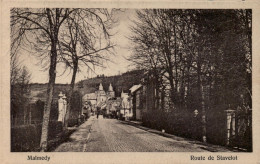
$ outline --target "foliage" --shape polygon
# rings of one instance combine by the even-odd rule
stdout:
[[[104,38],[106,39],[109,37],[108,30],[109,26],[108,23],[111,18],[108,10],[104,9],[96,9],[88,8],[90,9],[76,8],[11,8],[11,58],[21,49],[23,49],[29,53],[38,56],[39,60],[46,70],[49,70],[49,77],[43,121],[41,145],[42,151],[46,151],[47,146],[48,124],[50,119],[51,105],[57,70],[56,72],[57,63],[64,62],[66,66],[73,68],[73,74],[71,82],[71,88],[68,97],[71,97],[73,90],[77,72],[79,69],[79,61],[81,61],[86,65],[91,64],[100,66],[103,62],[103,56],[99,54],[102,50],[111,48],[110,44],[104,47],[100,46]],[[67,127],[67,122],[70,110],[70,105],[69,105],[67,110],[65,122],[65,127]],[[104,34],[102,37],[100,31],[96,31],[98,26]],[[93,60],[94,53],[97,59]],[[70,98],[67,102],[70,104]],[[105,17],[109,19],[105,20],[104,21]],[[79,49],[77,47],[81,45]]]
[[[49,71],[49,80],[46,98],[45,108],[44,112],[42,129],[41,144],[41,150],[46,151],[47,149],[48,127],[50,116],[52,97],[53,99],[53,92],[56,76],[56,70],[58,54],[57,47],[58,49],[59,33],[63,26],[64,21],[70,17],[70,15],[77,9],[73,9],[49,8],[12,8],[11,11],[11,58],[15,47],[23,48],[32,54],[37,54],[41,62],[48,61],[44,64]]]
[[[247,9],[231,10],[211,10],[155,9],[144,9],[136,11],[137,20],[133,21],[132,34],[129,38],[132,42],[132,48],[133,52],[129,59],[137,68],[141,68],[147,71],[148,77],[146,81],[147,87],[152,86],[157,94],[154,101],[160,99],[150,110],[155,108],[163,110],[158,111],[152,110],[145,114],[145,121],[150,127],[160,128],[164,125],[170,131],[179,135],[188,136],[192,131],[189,122],[190,116],[196,108],[199,112],[201,136],[207,136],[211,142],[222,144],[224,140],[225,126],[223,121],[224,117],[224,111],[230,106],[233,110],[239,105],[247,105],[252,106],[252,35],[252,10]],[[217,133],[220,134],[217,138],[213,135]],[[165,123],[167,117],[171,119]],[[149,99],[152,95],[147,95]]]
[[[162,93],[162,86],[169,86],[171,100],[174,104],[173,109],[195,106],[189,103],[194,102],[196,108],[202,109],[202,101],[213,104],[216,99],[219,102],[223,101],[223,109],[227,108],[228,104],[235,104],[240,101],[240,95],[244,95],[244,99],[249,103],[251,98],[251,56],[249,43],[251,34],[251,10],[192,10],[147,9],[137,11],[138,20],[134,22],[136,24],[132,28],[133,34],[130,38],[133,42],[133,53],[130,59],[137,67],[141,67],[147,70],[160,80],[156,80],[157,90]],[[245,16],[247,12],[247,17],[242,17],[241,14]],[[204,99],[202,94],[206,96]]]
[[[82,104],[82,96],[79,91],[74,91],[72,95],[71,102],[71,110],[69,118],[68,126],[72,126],[79,125],[79,117],[81,116]]]
[[[29,95],[30,91],[29,84],[31,74],[29,72],[25,66],[21,68],[17,67],[13,68],[11,64],[11,72],[15,72],[15,76],[11,77],[11,119],[13,124],[15,124],[19,117],[20,118],[25,118],[26,112],[27,107],[28,109],[29,101]],[[25,119],[22,120],[24,121],[19,123],[25,123]]]
[[[130,39],[133,43],[133,53],[129,60],[139,68],[147,70],[155,76],[157,80],[158,91],[162,93],[162,86],[169,87],[171,100],[174,104],[173,109],[195,106],[189,103],[191,102],[197,104],[196,106],[201,110],[202,104],[202,88],[206,97],[204,101],[208,103],[214,104],[218,96],[218,102],[223,102],[223,109],[227,108],[228,104],[235,104],[240,101],[240,95],[244,95],[244,99],[250,104],[251,94],[251,34],[251,10],[182,10],[160,9],[146,9],[137,11],[137,20],[133,22],[135,25],[131,28],[133,33]]]
[[[11,151],[14,152],[29,152],[34,151],[32,152],[38,151],[40,150],[40,146],[41,132],[42,124],[30,124],[32,125],[27,125],[19,126],[11,128]],[[55,121],[51,121],[49,125],[49,130],[53,133],[49,133],[49,140],[53,139],[62,131],[62,127],[60,124],[60,122]]]
[[[160,110],[151,110],[144,113],[142,121],[145,126],[156,129],[160,131],[164,129],[166,133],[170,133],[179,136],[194,139],[201,141],[202,141],[202,134],[201,127],[202,125],[201,120],[201,116],[200,114],[195,117],[194,117],[193,113],[192,113],[185,111],[180,112],[176,113],[170,112],[163,112]],[[210,113],[210,112],[206,114],[209,121],[210,119],[210,123],[207,124],[207,138],[209,143],[211,143],[221,145],[225,145],[225,138],[226,134],[224,130],[222,129],[225,129],[225,122],[222,120],[225,119],[225,113],[220,112],[216,113]],[[217,133],[218,135],[215,134]]]

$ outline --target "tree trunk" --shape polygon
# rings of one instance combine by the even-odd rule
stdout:
[[[170,70],[171,74],[169,74],[169,79],[171,90],[171,100],[174,105],[175,101],[175,92],[174,81],[172,73],[172,70],[171,72]]]
[[[249,46],[250,55],[252,55],[252,35],[251,28],[252,26],[250,22],[250,25],[248,20],[251,19],[248,13],[248,10],[244,11],[246,12],[246,22],[245,20],[246,24],[246,31],[248,40]]]
[[[159,82],[157,76],[155,80],[156,80],[156,104],[155,109],[157,109],[157,111],[160,107],[159,103],[160,105],[160,100],[159,87]]]
[[[156,81],[155,83],[156,80],[154,76],[152,76],[152,80],[151,91],[152,95],[151,93],[152,99],[151,98],[152,102],[151,100],[152,106],[152,108],[150,109],[155,110],[156,100],[157,99],[156,96],[156,85],[155,87],[156,83],[155,85]]]
[[[164,110],[165,96],[165,86],[162,87],[161,96],[161,110],[165,111]]]
[[[180,88],[179,99],[179,103],[181,107],[182,110],[184,106],[185,103],[186,105],[185,100],[185,83],[186,81],[184,79],[184,75],[185,67],[182,71],[182,75],[180,79]]]
[[[191,97],[190,94],[191,96],[190,85],[190,80],[191,82],[190,78],[191,80],[190,75],[190,68],[188,65],[187,70],[187,77],[188,75],[187,82],[187,87],[186,96],[188,101],[187,102],[187,109],[191,109],[191,105],[190,101]]]
[[[175,80],[174,78],[175,86],[175,101],[176,101],[175,103],[179,105],[179,101],[178,86],[178,81],[179,83],[178,77],[179,79],[178,70],[177,55],[178,52],[177,47],[177,41],[176,37],[177,39],[176,30],[176,20],[175,20],[176,18],[174,17],[174,32],[173,30],[174,34],[174,58],[175,74]]]
[[[29,106],[29,125],[31,125],[32,121],[31,106],[30,104]]]
[[[204,88],[202,85],[201,88],[202,98],[201,96],[202,100],[201,98],[202,112],[202,138],[203,142],[207,142],[206,133],[206,116],[205,105],[205,101]]]
[[[26,125],[26,108],[24,106],[24,108],[23,111],[24,109],[23,114],[23,124]]]
[[[198,79],[197,84],[199,96],[199,100],[202,116],[202,121],[201,119],[202,125],[202,140],[203,142],[207,142],[206,135],[206,119],[205,104],[204,87],[203,88],[202,80],[201,63],[201,54],[198,54],[197,67],[197,77]]]
[[[53,96],[53,92],[55,83],[56,75],[56,71],[57,53],[56,46],[57,40],[56,40],[52,43],[51,52],[51,60],[49,72],[49,81],[47,90],[46,103],[45,103],[43,119],[42,128],[41,140],[40,143],[41,151],[45,151],[47,150],[48,132],[49,122],[51,106]]]
[[[64,128],[62,129],[66,130],[68,126],[69,119],[71,107],[72,96],[75,84],[75,81],[78,68],[78,60],[76,59],[74,59],[73,64],[74,65],[73,68],[73,73],[70,86],[70,91],[69,91],[67,108],[65,118]]]
[[[56,75],[57,53],[57,49],[58,35],[58,29],[56,25],[56,28],[51,17],[51,12],[49,8],[46,9],[47,13],[50,27],[51,47],[50,65],[49,74],[49,81],[47,91],[46,100],[44,108],[43,120],[42,125],[42,130],[41,139],[40,143],[41,151],[47,151],[48,136],[48,132],[50,115],[51,105],[53,96],[53,92],[55,83]]]

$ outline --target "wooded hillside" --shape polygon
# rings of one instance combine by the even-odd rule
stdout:
[[[143,75],[143,71],[141,70],[133,70],[135,71],[131,71],[121,74],[122,75],[110,76],[104,76],[102,75],[94,78],[88,79],[83,80],[77,83],[77,87],[74,89],[79,90],[80,90],[82,94],[91,93],[95,92],[98,88],[100,83],[102,83],[105,91],[107,91],[110,83],[112,84],[116,96],[120,96],[120,95],[122,91],[122,88],[124,92],[129,92],[129,90],[133,85],[138,84],[139,84],[141,79]],[[37,98],[44,98],[46,95],[47,88],[47,84],[33,83],[31,84],[30,85],[30,97]],[[54,98],[57,98],[60,91],[64,92],[62,93],[67,93],[69,89],[69,84],[55,84],[54,93]]]
[[[129,92],[129,89],[134,85],[139,84],[141,79],[143,76],[143,71],[141,70],[133,70],[135,71],[130,71],[122,74],[122,75],[111,76],[105,77],[107,76],[101,76],[94,78],[83,80],[77,83],[78,88],[85,94],[87,93],[91,93],[95,92],[98,88],[100,83],[102,83],[103,86],[105,91],[107,91],[110,83],[112,84],[116,96],[120,96],[120,95],[123,89],[124,92]]]

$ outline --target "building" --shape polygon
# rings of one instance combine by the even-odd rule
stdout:
[[[91,105],[95,106],[97,103],[97,97],[95,93],[88,93],[90,94],[85,94],[83,97],[84,104],[89,104],[90,101]]]
[[[140,83],[139,85],[135,85],[133,86],[129,89],[131,93],[132,101],[132,106],[131,106],[133,113],[133,119],[136,120],[141,120],[142,118],[142,111],[144,110],[145,102],[143,90],[143,87]]]
[[[107,93],[104,89],[102,83],[100,83],[98,90],[93,93],[89,93],[84,95],[83,98],[83,102],[84,106],[89,105],[89,101],[94,109],[95,108],[98,106],[102,106],[106,103],[108,99],[113,98],[115,97],[115,93],[114,91],[111,82],[110,84]]]
[[[121,96],[121,102],[122,100],[121,105],[120,115],[121,113],[123,117],[125,117],[132,118],[133,114],[132,109],[131,111],[132,107],[131,109],[132,104],[131,97],[127,94],[129,93],[124,93],[122,89]]]
[[[131,94],[131,100],[132,104],[131,106],[133,113],[133,119],[136,120],[142,120],[144,115],[149,111],[151,111],[159,108],[159,102],[158,98],[160,95],[158,94],[158,90],[156,90],[155,77],[154,77],[148,72],[147,72],[142,80],[142,84],[132,86],[129,90],[130,90]],[[163,103],[163,101],[160,102]]]
[[[115,97],[115,93],[111,84],[110,82],[109,88],[107,94],[108,97],[110,98],[114,98]]]
[[[103,88],[103,86],[100,82],[99,89],[96,91],[95,92],[96,97],[97,105],[101,103],[106,101],[107,99],[107,95]]]

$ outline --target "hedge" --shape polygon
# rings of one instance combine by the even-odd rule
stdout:
[[[16,127],[12,127],[11,130],[11,152],[23,152],[38,151],[40,146],[40,140],[41,136],[42,124],[33,124],[29,125],[24,125]],[[49,140],[50,140],[56,137],[58,134],[62,132],[62,123],[57,121],[51,121],[49,124],[49,136],[48,134]]]

